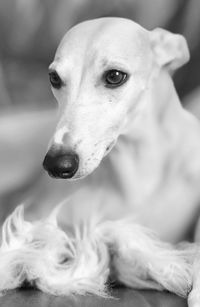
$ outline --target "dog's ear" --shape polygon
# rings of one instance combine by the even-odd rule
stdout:
[[[157,28],[150,32],[151,47],[155,55],[155,59],[157,62],[161,67],[165,67],[170,71],[172,71],[180,67],[186,63],[189,60],[190,56],[188,46],[186,40],[182,35],[178,34],[174,34],[168,31],[161,28]]]

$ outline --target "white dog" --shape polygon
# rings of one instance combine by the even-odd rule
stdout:
[[[72,28],[65,36],[59,46],[49,72],[53,93],[59,103],[60,119],[43,163],[44,167],[52,177],[69,179],[64,181],[66,196],[82,187],[81,191],[72,198],[71,205],[66,205],[67,215],[61,214],[68,225],[73,224],[76,231],[66,234],[56,223],[57,209],[46,219],[39,222],[31,223],[23,221],[21,206],[4,223],[0,271],[6,275],[0,285],[2,290],[16,287],[26,279],[37,284],[40,289],[57,294],[82,293],[90,292],[105,295],[105,285],[109,275],[128,286],[141,289],[166,289],[186,297],[190,292],[189,300],[190,306],[200,302],[199,293],[200,281],[198,251],[198,244],[176,244],[185,239],[191,228],[198,220],[200,193],[200,125],[198,120],[182,108],[171,78],[171,73],[189,60],[189,52],[185,39],[180,35],[174,34],[162,29],[148,31],[132,21],[120,18],[103,18],[84,22]],[[199,236],[197,231],[195,238]]]

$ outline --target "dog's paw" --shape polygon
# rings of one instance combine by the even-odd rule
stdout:
[[[103,296],[107,296],[106,289],[106,284],[109,273],[109,255],[107,246],[103,241],[99,241],[95,231],[94,227],[89,224],[77,225],[74,231],[70,236],[59,227],[56,217],[59,210],[55,209],[47,219],[31,223],[24,220],[23,207],[19,206],[6,220],[2,228],[2,234],[0,250],[0,293],[19,287],[27,282],[43,291],[56,295],[84,294],[89,293]]]
[[[193,266],[192,287],[192,289],[188,296],[188,306],[191,307],[200,307],[200,259],[200,252],[198,244],[197,246],[197,250],[196,252],[194,261]]]
[[[104,228],[100,231],[105,234],[105,238],[112,251],[112,263],[117,279],[127,286],[139,289],[146,289],[167,290],[183,297],[187,297],[192,285],[192,260],[195,250],[193,250],[193,245],[184,244],[177,246],[164,242],[157,237],[151,230],[140,225],[130,219],[125,219],[127,220],[115,221],[105,224]]]

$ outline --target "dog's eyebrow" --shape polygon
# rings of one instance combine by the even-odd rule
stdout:
[[[127,66],[127,64],[126,64],[121,61],[116,61],[118,60],[112,61],[111,61],[107,59],[102,59],[102,66],[107,69],[118,69],[124,71],[122,70],[126,70],[128,73],[129,69]]]

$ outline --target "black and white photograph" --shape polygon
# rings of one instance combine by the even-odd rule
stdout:
[[[200,0],[0,0],[0,260],[0,307],[187,307],[200,307],[200,68]]]

